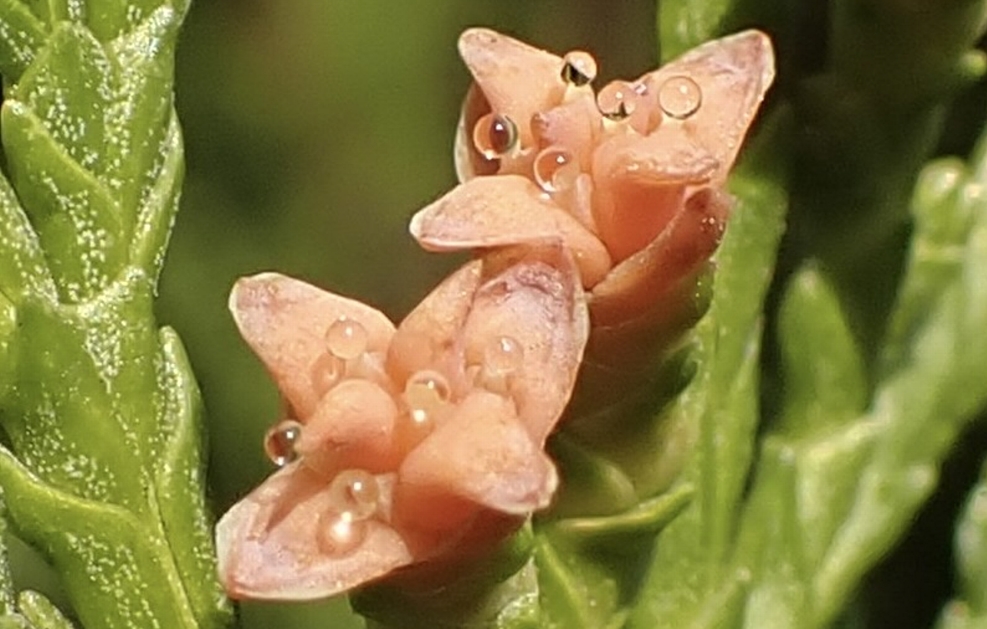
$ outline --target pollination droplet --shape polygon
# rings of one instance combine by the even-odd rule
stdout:
[[[661,109],[667,116],[677,119],[686,119],[698,111],[702,103],[702,91],[699,85],[688,76],[679,75],[671,77],[663,82],[658,91],[658,102]]]
[[[319,519],[317,542],[320,549],[324,552],[331,555],[346,555],[357,549],[366,538],[368,526],[366,521],[360,520],[354,521],[346,514],[335,513],[330,511],[323,514]]]
[[[434,414],[449,400],[451,392],[448,382],[441,373],[431,370],[422,370],[411,375],[406,383],[403,396],[409,410],[410,417],[413,423],[423,427],[430,427]]]
[[[627,82],[618,80],[612,82],[601,88],[597,95],[597,107],[603,116],[612,120],[623,120],[632,114],[636,107],[636,101],[638,94],[633,85]]]
[[[559,147],[551,146],[541,151],[536,157],[533,166],[534,178],[543,191],[550,193],[571,189],[575,184],[575,180],[579,175],[579,168],[571,152]]]
[[[484,368],[489,374],[496,375],[509,374],[520,368],[524,357],[524,350],[519,341],[509,336],[499,336],[486,346],[484,352]]]
[[[376,478],[368,471],[357,469],[349,469],[338,473],[331,483],[328,489],[332,510],[352,521],[358,521],[366,519],[374,515],[377,511],[380,494]]]
[[[264,438],[264,450],[269,459],[280,468],[297,459],[298,455],[294,447],[301,435],[302,424],[294,420],[283,420],[268,430]]]
[[[567,53],[564,58],[564,63],[561,72],[561,77],[565,82],[578,87],[586,85],[593,81],[597,74],[597,65],[595,60],[589,53],[577,50]]]
[[[343,360],[350,360],[356,358],[365,352],[367,348],[368,338],[367,330],[359,323],[344,316],[338,319],[330,325],[325,334],[326,345],[330,353]]]
[[[345,362],[340,358],[328,352],[323,354],[313,363],[310,374],[311,382],[314,390],[320,397],[325,395],[331,389],[340,382],[345,374]]]
[[[480,118],[474,127],[473,134],[474,144],[479,152],[488,160],[500,158],[510,153],[516,148],[519,141],[519,135],[516,125],[508,116],[494,113],[489,113]]]

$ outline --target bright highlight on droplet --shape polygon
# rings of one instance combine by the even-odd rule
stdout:
[[[625,81],[613,81],[600,89],[597,95],[597,106],[602,115],[612,120],[623,120],[632,114],[636,108],[637,93],[632,85]]]
[[[521,367],[524,356],[524,350],[519,341],[509,336],[499,336],[486,346],[484,352],[484,370],[491,375],[504,375],[515,372]]]
[[[294,420],[283,420],[268,430],[264,438],[264,450],[269,459],[280,468],[298,458],[295,449],[295,444],[301,436],[302,424]]]
[[[677,119],[685,119],[695,114],[702,105],[702,91],[699,85],[690,77],[683,75],[677,75],[669,78],[662,83],[658,91],[658,103],[665,115]]]
[[[327,554],[339,556],[351,553],[361,545],[367,536],[367,522],[362,520],[354,521],[346,514],[340,514],[332,512],[328,512],[320,516],[317,537],[317,542],[320,549]]]
[[[341,472],[333,479],[328,490],[332,510],[352,521],[359,521],[373,516],[377,512],[379,496],[379,488],[375,477],[367,471],[358,469],[349,469]]]
[[[595,79],[597,72],[597,64],[595,60],[589,53],[582,51],[571,51],[564,56],[564,63],[561,72],[561,77],[565,82],[575,86],[580,87],[588,84]]]
[[[535,180],[543,191],[550,193],[558,192],[570,189],[575,185],[575,181],[579,174],[579,169],[571,152],[565,149],[553,146],[543,150],[537,155],[533,164],[533,172]]]
[[[494,113],[489,113],[478,120],[473,131],[473,141],[478,151],[488,160],[496,159],[507,155],[516,149],[519,141],[519,135],[516,125],[508,116]]]
[[[359,323],[345,317],[342,317],[329,326],[325,335],[326,346],[331,354],[343,360],[350,360],[358,357],[367,350],[368,334],[365,328]]]
[[[451,391],[448,382],[442,374],[431,370],[424,370],[415,373],[407,380],[403,397],[413,417],[417,422],[420,417],[423,421],[442,405],[450,399]]]

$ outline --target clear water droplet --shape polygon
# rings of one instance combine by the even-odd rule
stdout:
[[[354,521],[346,514],[340,514],[332,512],[326,512],[319,519],[317,542],[320,550],[330,555],[340,556],[348,554],[356,550],[366,538],[368,531],[368,523],[362,520]]]
[[[612,82],[601,88],[597,95],[597,107],[603,116],[612,120],[623,120],[632,114],[636,108],[636,101],[639,96],[633,85],[625,81],[618,81]]]
[[[343,316],[330,325],[325,334],[326,345],[330,353],[339,358],[345,360],[355,359],[366,351],[368,342],[368,334],[366,329],[358,322]]]
[[[578,87],[586,85],[593,81],[597,74],[597,65],[595,60],[589,53],[582,51],[571,51],[564,56],[564,63],[561,72],[561,78],[567,83]]]
[[[346,514],[350,520],[357,521],[372,517],[377,511],[380,494],[376,478],[368,471],[357,469],[349,469],[338,473],[331,483],[328,490],[331,504],[330,508],[338,514]]]
[[[559,147],[552,146],[543,150],[537,155],[533,164],[534,178],[543,191],[552,193],[570,189],[575,185],[575,181],[579,174],[578,164],[574,162],[574,157],[570,151]]]
[[[328,352],[321,355],[313,364],[310,375],[311,383],[317,395],[321,397],[327,393],[337,384],[342,380],[345,374],[345,362],[340,358]]]
[[[269,459],[280,468],[297,459],[298,455],[295,449],[295,444],[301,436],[302,424],[294,420],[283,420],[268,430],[264,438],[264,450]]]
[[[423,370],[415,373],[408,379],[405,386],[404,398],[410,409],[423,409],[428,410],[449,400],[451,393],[448,381],[441,373],[431,370]]]
[[[436,417],[450,399],[451,391],[447,379],[441,374],[432,370],[423,370],[412,375],[406,383],[403,398],[408,410],[405,421],[401,422],[399,439],[408,450],[413,447],[433,430]]]
[[[524,356],[524,350],[519,341],[509,336],[499,336],[485,347],[484,356],[484,368],[488,373],[500,375],[512,373],[521,367]]]
[[[702,105],[702,91],[699,85],[688,76],[678,75],[669,78],[662,83],[658,91],[658,103],[665,115],[677,119],[685,119],[695,114]]]
[[[479,152],[488,160],[500,158],[514,151],[519,141],[519,135],[516,125],[508,116],[494,113],[489,113],[479,119],[474,127],[473,134],[474,144]]]

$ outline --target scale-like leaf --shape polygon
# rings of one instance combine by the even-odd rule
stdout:
[[[214,629],[228,624],[231,612],[217,581],[210,522],[204,498],[201,400],[180,342],[172,330],[158,330],[153,317],[153,295],[178,201],[183,172],[182,138],[172,104],[175,35],[187,5],[183,2],[67,1],[23,3],[10,16],[36,21],[46,40],[28,55],[0,61],[10,87],[3,108],[3,137],[11,183],[0,181],[0,415],[9,448],[0,452],[0,478],[14,530],[44,553],[60,574],[78,617],[86,627]],[[26,592],[2,621],[37,628],[63,629],[67,623],[47,601]],[[12,31],[0,29],[0,39],[10,48]]]

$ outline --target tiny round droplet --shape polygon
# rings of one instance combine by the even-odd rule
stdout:
[[[298,456],[294,447],[301,435],[302,424],[294,420],[283,420],[268,430],[264,439],[264,448],[267,456],[276,466],[281,467],[295,460]]]
[[[414,373],[407,381],[404,392],[404,400],[412,411],[421,410],[428,412],[449,400],[451,393],[448,381],[441,373],[431,370],[425,370]]]
[[[571,152],[565,149],[553,146],[543,150],[536,156],[533,166],[534,178],[543,191],[551,193],[569,189],[574,185],[579,173],[579,169]]]
[[[341,317],[330,325],[325,334],[326,345],[330,353],[343,360],[350,360],[358,357],[366,351],[368,340],[367,330],[359,323],[346,317]]]
[[[313,364],[311,370],[310,377],[313,388],[320,397],[324,395],[337,384],[345,376],[345,362],[340,358],[328,352],[319,356]]]
[[[700,87],[694,80],[687,76],[681,75],[671,77],[663,82],[658,91],[658,102],[663,112],[669,117],[679,119],[686,119],[698,111],[702,103],[702,91]]]
[[[494,113],[489,113],[479,119],[474,127],[473,134],[474,144],[479,152],[488,160],[496,159],[505,156],[515,149],[519,141],[519,135],[516,125],[508,116]]]
[[[524,356],[524,350],[519,341],[509,336],[499,336],[487,345],[484,352],[484,369],[490,374],[502,375],[514,372],[521,366]]]
[[[602,88],[597,95],[597,106],[602,115],[612,120],[623,120],[632,114],[636,107],[636,101],[638,94],[635,89],[630,83],[623,81],[613,81]]]
[[[327,554],[339,556],[347,554],[357,549],[367,536],[367,521],[354,521],[346,514],[327,512],[319,518],[317,542],[320,549]]]
[[[330,508],[338,514],[344,515],[352,521],[359,521],[373,516],[378,509],[379,490],[376,478],[370,473],[364,470],[356,469],[349,469],[338,473],[331,483],[328,490],[331,503]]]
[[[589,53],[582,51],[572,51],[564,56],[564,63],[561,72],[561,77],[565,82],[578,87],[586,85],[595,79],[597,72],[597,65],[595,60]]]

